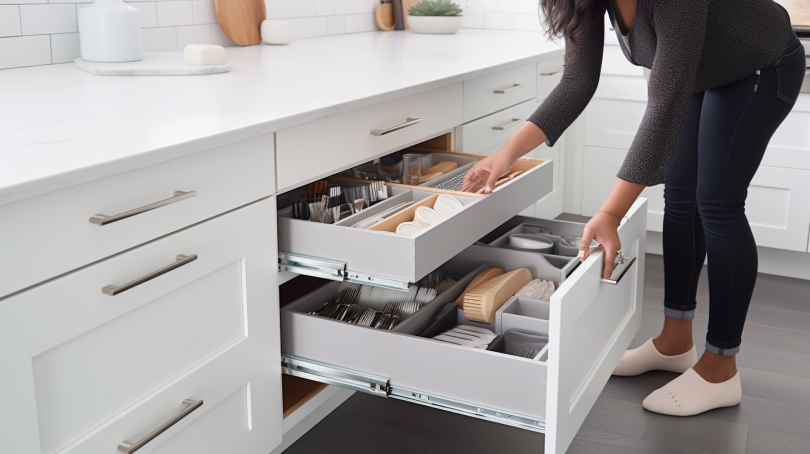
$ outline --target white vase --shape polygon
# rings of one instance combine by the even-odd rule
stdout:
[[[261,25],[261,33],[262,39],[265,44],[278,45],[285,45],[291,43],[292,33],[292,25],[289,21],[271,20],[264,20]]]
[[[97,0],[93,4],[78,10],[78,26],[82,60],[94,62],[128,62],[142,60],[142,54],[141,33],[139,19],[139,11],[135,8],[124,4],[123,0]]]
[[[463,16],[418,16],[408,15],[408,23],[410,28],[416,33],[435,34],[451,34],[455,33],[461,28],[463,20]]]

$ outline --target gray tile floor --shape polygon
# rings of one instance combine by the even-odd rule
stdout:
[[[612,377],[568,452],[573,453],[646,453],[769,454],[810,453],[810,282],[760,274],[750,310],[738,360],[744,395],[741,405],[687,418],[668,417],[645,411],[640,404],[645,396],[677,375],[664,372],[651,372],[638,377]],[[442,453],[450,454],[543,453],[543,435],[390,399],[383,399],[357,393],[289,449],[290,454]],[[632,345],[637,346],[658,333],[662,322],[663,262],[660,256],[648,255],[647,262],[642,326]],[[699,305],[694,327],[695,343],[702,354],[708,319],[708,283],[704,270],[698,297]]]

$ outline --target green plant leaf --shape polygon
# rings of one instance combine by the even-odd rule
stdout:
[[[463,11],[458,4],[454,3],[449,0],[422,0],[422,1],[409,9],[409,14],[415,16],[455,16],[460,15]]]

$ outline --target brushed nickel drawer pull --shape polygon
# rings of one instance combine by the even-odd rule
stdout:
[[[195,254],[189,255],[176,255],[176,261],[171,264],[157,270],[120,286],[108,285],[102,288],[102,292],[107,295],[114,296],[137,286],[196,260],[199,257]]]
[[[503,89],[498,89],[494,91],[494,93],[499,94],[506,94],[516,90],[524,87],[524,84],[512,84],[514,85],[509,88]]]
[[[542,72],[541,71],[540,76],[552,76],[560,73],[561,71],[562,73],[562,69],[558,69],[552,72]]]
[[[118,450],[126,454],[133,454],[155,438],[180,421],[198,408],[203,405],[203,400],[184,399],[182,402],[185,408],[176,415],[153,431],[148,434],[138,441],[134,443],[124,441],[118,445]]]
[[[517,118],[513,118],[512,121],[504,125],[500,126],[493,126],[492,130],[497,130],[502,131],[508,129],[509,129],[522,123],[524,121],[521,119]]]
[[[97,225],[102,226],[121,220],[177,202],[196,196],[196,191],[190,191],[186,192],[182,191],[175,191],[174,196],[142,207],[137,208],[112,216],[108,216],[101,214],[97,214],[89,218],[89,222]]]
[[[406,122],[386,129],[375,129],[371,130],[371,134],[375,136],[379,136],[389,134],[389,133],[409,127],[419,123],[423,121],[423,118],[413,117],[407,117]]]

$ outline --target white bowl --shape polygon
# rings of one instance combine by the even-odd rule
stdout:
[[[438,34],[451,34],[455,33],[461,28],[463,20],[463,16],[418,16],[408,15],[408,25],[415,33]]]
[[[435,206],[438,206],[442,213],[446,213],[445,218],[460,210],[463,209],[463,204],[455,197],[451,195],[447,194],[441,194],[437,199]]]
[[[516,235],[511,235],[509,238],[509,242],[510,246],[522,249],[533,250],[547,250],[553,248],[554,245],[553,242],[539,239],[533,239],[520,237]]]
[[[405,235],[409,236],[413,236],[419,233],[423,229],[416,224],[412,222],[404,222],[399,224],[396,230],[396,233]]]
[[[422,206],[417,208],[415,214],[415,218],[414,222],[418,224],[424,225],[426,227],[441,222],[442,218],[436,211],[429,207]]]

